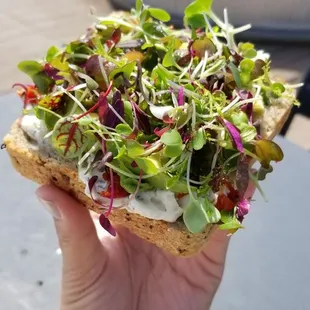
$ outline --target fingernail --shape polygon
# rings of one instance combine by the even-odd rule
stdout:
[[[56,219],[61,219],[61,214],[58,207],[52,202],[44,200],[38,196],[38,199],[49,213]]]

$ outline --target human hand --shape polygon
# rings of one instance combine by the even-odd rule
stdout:
[[[225,231],[214,231],[204,249],[198,254],[189,258],[175,257],[152,244],[147,242],[132,234],[125,227],[116,227],[117,237],[111,237],[99,224],[98,215],[91,214],[88,210],[63,191],[53,186],[46,185],[37,189],[37,195],[53,215],[63,257],[63,265],[61,303],[60,310],[96,310],[100,309],[123,310],[156,310],[160,309],[185,310],[205,310],[209,308],[222,278],[226,253],[229,240]]]

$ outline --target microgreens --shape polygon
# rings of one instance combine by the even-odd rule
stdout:
[[[139,192],[160,189],[189,195],[188,205],[184,207],[183,220],[190,232],[197,233],[203,231],[208,224],[219,223],[221,229],[232,231],[242,228],[241,223],[249,208],[249,203],[244,196],[250,178],[261,192],[258,181],[264,179],[272,170],[271,162],[282,160],[283,154],[279,146],[274,142],[260,138],[254,124],[261,120],[267,106],[277,103],[279,98],[288,98],[293,102],[292,86],[273,81],[270,76],[270,60],[250,42],[235,43],[234,35],[248,29],[249,25],[234,28],[229,22],[226,9],[223,22],[212,10],[212,0],[197,0],[189,4],[184,11],[185,30],[179,31],[165,24],[170,20],[170,14],[161,8],[153,8],[139,0],[131,12],[99,18],[84,36],[70,43],[63,49],[51,46],[42,61],[23,61],[17,66],[32,79],[34,85],[15,84],[24,103],[25,113],[33,113],[46,123],[49,132],[45,137],[51,137],[51,142],[56,153],[67,160],[77,161],[78,167],[87,164],[90,174],[89,187],[93,200],[98,194],[111,199],[105,215],[100,218],[101,224],[112,234],[116,234],[107,218],[112,209],[114,199]],[[106,193],[94,193],[98,179],[94,171],[96,166],[111,182]],[[261,166],[257,173],[250,174],[250,159],[259,161]],[[214,193],[218,195],[218,199],[211,198]]]

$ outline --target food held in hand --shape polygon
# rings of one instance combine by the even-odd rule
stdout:
[[[185,9],[183,30],[177,30],[168,24],[170,17],[166,11],[148,6],[138,0],[131,12],[118,12],[106,17],[98,17],[95,24],[80,38],[68,44],[62,49],[52,46],[41,61],[23,61],[17,66],[33,80],[29,85],[14,84],[22,100],[23,115],[14,124],[4,141],[13,164],[22,175],[41,184],[53,183],[69,192],[85,206],[101,214],[100,223],[114,235],[113,225],[123,225],[139,236],[176,255],[187,256],[198,252],[207,240],[212,228],[216,226],[230,234],[242,228],[251,203],[247,190],[251,181],[261,191],[259,184],[273,169],[273,163],[283,159],[282,149],[272,140],[287,119],[292,105],[298,104],[295,98],[294,87],[272,78],[270,74],[270,59],[268,54],[258,50],[249,42],[236,43],[233,35],[248,29],[248,25],[236,29],[230,24],[225,10],[223,22],[211,9],[211,1],[195,1]],[[251,169],[254,162],[260,163],[257,171]]]

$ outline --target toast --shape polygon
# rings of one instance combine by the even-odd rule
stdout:
[[[5,145],[13,165],[17,171],[27,178],[41,184],[54,184],[59,187],[68,192],[87,208],[96,212],[100,213],[101,211],[97,204],[84,194],[85,185],[79,180],[77,168],[67,163],[60,159],[48,157],[37,150],[33,148],[32,144],[20,127],[20,122],[18,119],[13,125],[10,132],[4,139]],[[174,223],[149,219],[136,214],[130,213],[124,209],[114,209],[110,216],[111,222],[115,225],[122,225],[126,227],[133,233],[167,251],[174,255],[183,256],[190,256],[198,252],[206,243],[214,225],[208,225],[203,233],[195,234],[189,232],[181,220]],[[261,135],[265,138],[272,139],[281,129],[288,117],[293,103],[288,100],[281,100],[277,105],[273,105],[266,109],[261,126]]]

